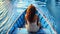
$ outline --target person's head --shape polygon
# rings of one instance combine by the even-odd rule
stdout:
[[[32,3],[27,9],[25,19],[26,17],[26,20],[30,21],[28,22],[33,22],[34,20],[34,16],[36,12],[36,9],[34,5],[33,7]]]

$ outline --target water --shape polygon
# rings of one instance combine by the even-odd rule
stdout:
[[[5,0],[4,1],[8,1],[4,3],[8,4],[7,6],[8,6],[8,8],[4,7],[3,8],[8,9],[7,13],[8,12],[8,15],[4,17],[6,17],[8,16],[8,20],[6,20],[6,22],[4,22],[5,20],[2,20],[3,22],[0,22],[0,23],[4,23],[1,26],[3,26],[3,27],[0,27],[0,31],[1,33],[5,33],[10,30],[11,27],[13,26],[14,23],[14,24],[17,18],[27,9],[27,7],[31,4],[33,4],[34,6],[36,6],[36,9],[40,9],[43,12],[43,14],[45,14],[46,17],[48,18],[48,20],[51,20],[51,22],[53,22],[54,20],[52,21],[52,19],[55,18],[53,16],[51,17],[50,13],[49,12],[46,6],[46,2],[43,1],[42,3],[41,1],[29,0],[27,1],[27,0],[9,0],[9,1]],[[3,6],[5,5],[3,4]],[[52,18],[52,19],[49,18]],[[9,2],[7,3],[7,2]],[[9,7],[11,7],[9,8]],[[2,3],[2,2],[1,2]],[[9,3],[9,4],[8,4]],[[0,8],[1,9],[1,8]],[[4,11],[3,11],[4,12]],[[1,13],[1,12],[0,12]],[[4,13],[5,14],[5,13]],[[52,17],[53,17],[53,18]],[[2,18],[3,19],[3,18]],[[7,18],[6,18],[7,19]],[[53,23],[52,23],[53,24]],[[4,24],[5,24],[5,25]],[[3,25],[4,25],[4,26]],[[8,25],[8,26],[7,26]]]

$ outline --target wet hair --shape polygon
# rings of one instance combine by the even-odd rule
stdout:
[[[37,18],[33,18],[35,17],[36,9],[34,5],[33,7],[32,3],[27,9],[25,19],[29,21],[30,22],[35,22],[33,21]]]

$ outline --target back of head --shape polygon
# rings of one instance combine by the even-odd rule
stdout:
[[[28,20],[29,22],[33,22],[34,20],[34,16],[36,12],[36,9],[34,5],[33,7],[32,3],[28,8],[26,12],[26,18],[25,16],[26,20]]]

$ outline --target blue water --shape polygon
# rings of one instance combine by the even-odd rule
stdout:
[[[60,24],[59,25],[60,21],[60,3],[57,2],[60,2],[59,0],[48,0],[47,5],[47,6],[49,10],[50,14],[54,16],[56,25],[56,30],[58,33],[59,34],[60,34],[60,28],[59,30]]]
[[[29,1],[25,0],[11,0],[7,1],[7,0],[6,1],[11,3],[8,4],[9,3],[5,3],[7,4],[9,5],[5,5],[9,8],[3,7],[4,8],[9,10],[7,11],[8,13],[6,17],[6,14],[4,18],[7,17],[8,15],[9,19],[3,24],[2,25],[3,27],[0,26],[0,33],[2,34],[4,32],[5,34],[8,30],[9,32],[9,30],[13,25],[17,19],[27,8],[30,4],[34,4],[32,5],[36,6],[36,9],[40,9],[43,13],[48,19],[52,24],[54,26],[54,30],[55,28],[58,33],[59,33],[60,29],[59,31],[59,26],[60,18],[59,20],[60,15],[58,14],[60,14],[59,9],[60,9],[58,5],[58,7],[56,6],[55,8],[55,1],[54,0],[50,1],[48,0],[47,4],[46,2],[47,0],[46,1],[44,0],[45,1],[41,0],[37,1],[33,0],[27,0]],[[6,20],[2,20],[2,22],[0,20],[0,23],[3,23],[3,21],[4,21]],[[52,7],[49,6],[52,5]],[[3,5],[4,7],[4,4]],[[2,11],[2,10],[1,9],[1,11]],[[4,14],[5,14],[5,13],[4,12]],[[2,19],[3,19],[3,18],[2,17]],[[56,22],[55,23],[55,21],[56,21]],[[4,24],[5,24],[5,25],[4,26]],[[7,27],[7,25],[8,25],[8,26]],[[55,26],[56,26],[57,27],[55,27]]]

